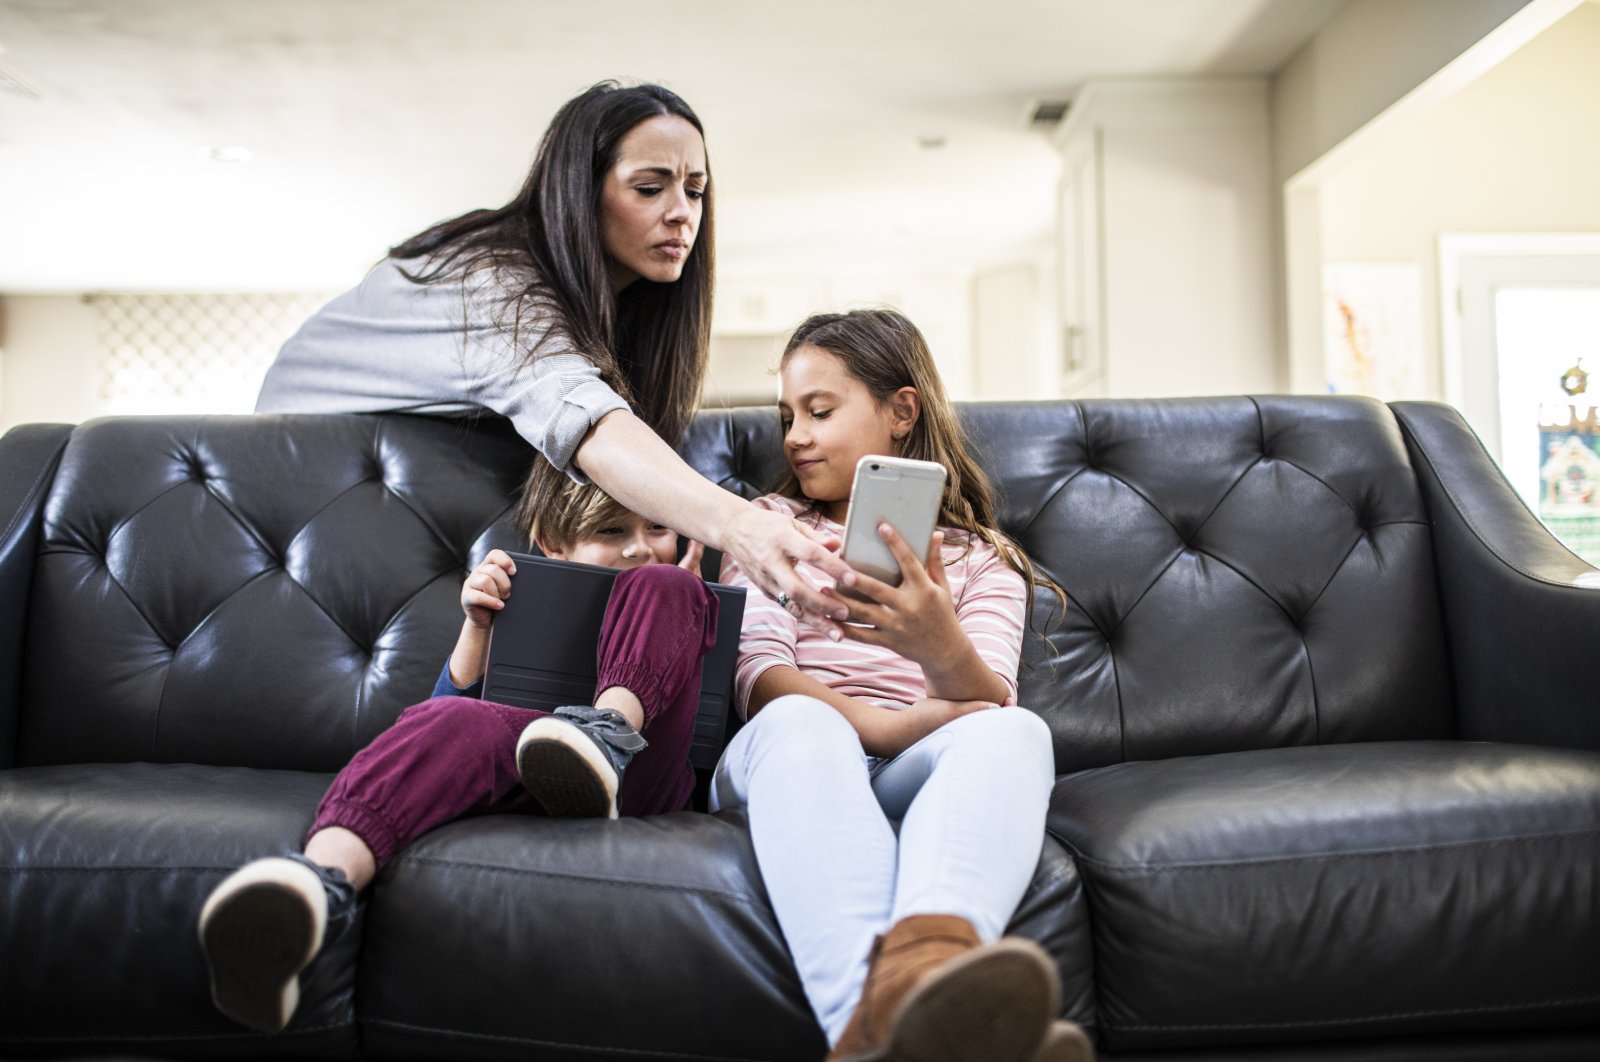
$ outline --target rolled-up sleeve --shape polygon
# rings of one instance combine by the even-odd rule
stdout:
[[[507,311],[500,301],[505,296],[493,271],[483,271],[468,278],[460,289],[470,321],[463,348],[466,383],[475,402],[508,418],[518,432],[554,466],[579,483],[591,482],[572,464],[575,454],[590,430],[607,414],[630,406],[602,377],[597,365],[576,348],[554,315],[530,316],[514,329],[505,327]]]
[[[510,419],[517,430],[553,465],[580,483],[590,482],[572,463],[577,450],[589,431],[605,414],[630,407],[604,380],[595,364],[578,353],[561,353],[537,357],[517,375],[516,386],[486,400],[485,404]]]

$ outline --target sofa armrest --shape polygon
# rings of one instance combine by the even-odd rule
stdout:
[[[1438,582],[1450,649],[1461,738],[1600,749],[1600,707],[1591,655],[1595,631],[1600,631],[1600,572],[1562,546],[1526,507],[1457,410],[1439,403],[1401,402],[1390,404],[1402,427],[1431,520]]]
[[[20,690],[28,601],[46,499],[62,453],[73,429],[73,424],[30,424],[16,427],[0,438],[0,768],[14,764]]]

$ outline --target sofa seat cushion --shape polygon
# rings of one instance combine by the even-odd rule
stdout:
[[[455,822],[420,838],[385,868],[372,890],[358,980],[363,1044],[367,1053],[379,1057],[561,1059],[596,1057],[816,1060],[826,1051],[763,888],[743,814],[723,813],[580,821],[506,815]],[[1060,845],[1049,842],[1012,928],[1063,959],[1068,1003],[1076,1017],[1092,1020],[1087,918],[1079,878]]]
[[[0,1054],[123,1051],[145,1055],[212,1057],[224,1053],[337,1056],[356,1054],[352,998],[355,940],[325,956],[307,979],[297,1020],[286,1033],[269,1040],[232,1023],[213,1008],[197,935],[197,917],[207,893],[227,874],[251,858],[297,850],[330,777],[312,773],[139,763],[56,766],[0,770],[0,957],[0,992],[5,1018],[0,1024]]]
[[[1062,777],[1054,790],[1048,826],[1076,857],[1089,895],[1101,1029],[1113,1048],[1555,1027],[1599,1023],[1600,1019],[1600,753],[1467,742],[1398,742],[1275,749],[1115,765]]]

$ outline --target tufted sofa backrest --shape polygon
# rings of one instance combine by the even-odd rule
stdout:
[[[1453,701],[1427,518],[1398,424],[1383,404],[1361,398],[1227,398],[966,404],[961,416],[1001,502],[1001,525],[1069,595],[1065,618],[1042,594],[1023,656],[1022,701],[1050,722],[1060,771],[1115,762],[1287,745],[1451,736]],[[767,410],[703,414],[689,454],[698,468],[748,497],[772,482],[781,465],[777,416]]]
[[[493,546],[518,547],[508,516],[531,451],[499,417],[473,421],[397,415],[115,418],[89,422],[74,431],[49,494],[31,595],[19,736],[18,763],[146,760],[335,771],[406,707],[428,695],[460,628],[459,588],[466,571]]]
[[[461,624],[456,598],[463,574],[493,546],[521,548],[509,515],[531,454],[505,423],[388,415],[105,419],[75,430],[49,494],[29,607],[18,763],[157,760],[333,771],[430,689]],[[1051,723],[1060,768],[1266,746],[1450,735],[1452,698],[1426,516],[1395,420],[1379,402],[1330,398],[1222,399],[966,404],[961,413],[1001,499],[1002,525],[1069,594],[1065,619],[1042,594],[1024,656],[1023,701]],[[702,413],[683,451],[710,478],[749,497],[764,492],[783,468],[775,412],[745,409]]]

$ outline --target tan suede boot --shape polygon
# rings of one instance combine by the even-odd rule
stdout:
[[[838,1062],[1034,1062],[1052,1018],[1059,1010],[1059,979],[1052,962],[1040,947],[1028,941],[1010,937],[984,947],[970,923],[952,915],[921,915],[903,919],[875,941],[860,1002],[828,1060]]]
[[[1092,1043],[1082,1028],[1075,1023],[1057,1019],[1047,1029],[1045,1039],[1034,1056],[1033,1062],[1094,1062],[1095,1054]]]

